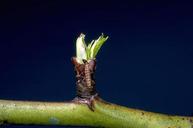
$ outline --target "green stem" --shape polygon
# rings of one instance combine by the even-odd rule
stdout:
[[[83,103],[71,102],[58,103],[54,102],[38,102],[18,101],[4,100],[0,100],[0,124],[25,124],[46,125],[62,125],[85,126],[103,127],[110,128],[193,128],[193,117],[172,116],[160,114],[133,109],[128,108],[105,102],[98,98],[93,100],[94,111],[90,110],[87,105]]]

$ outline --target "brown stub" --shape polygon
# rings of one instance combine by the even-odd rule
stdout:
[[[88,99],[92,99],[92,97],[97,95],[95,85],[94,75],[96,67],[96,60],[93,59],[88,61],[86,61],[85,59],[83,64],[78,63],[75,57],[72,57],[72,62],[74,65],[74,67],[76,75],[76,84],[77,94],[77,98]]]

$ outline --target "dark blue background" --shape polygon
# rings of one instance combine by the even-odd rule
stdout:
[[[0,99],[30,100],[47,101],[63,101],[72,99],[75,95],[75,82],[73,68],[70,60],[75,54],[75,41],[78,35],[82,32],[86,34],[86,40],[96,39],[102,32],[110,37],[107,42],[102,48],[98,56],[98,62],[96,76],[97,84],[97,88],[103,98],[108,101],[126,106],[145,110],[170,114],[189,115],[193,112],[193,20],[193,4],[189,2],[180,2],[146,1],[127,2],[119,1],[110,2],[94,1],[87,2],[81,1],[72,2],[56,1],[41,1],[36,0],[32,1],[13,1],[1,2],[0,19]],[[10,128],[22,128],[25,126],[4,126]],[[40,128],[40,126],[34,126],[31,128]]]

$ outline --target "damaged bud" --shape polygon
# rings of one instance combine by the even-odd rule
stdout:
[[[108,38],[108,36],[105,37],[103,33],[97,40],[92,40],[87,46],[87,43],[85,43],[85,36],[82,32],[78,38],[77,37],[76,44],[76,57],[74,57],[72,58],[72,62],[74,65],[74,67],[76,75],[76,85],[77,95],[75,99],[74,100],[75,102],[87,104],[89,108],[93,111],[94,111],[93,107],[94,107],[93,103],[94,99],[98,97],[98,95],[96,92],[94,76],[94,74],[96,67],[96,56],[98,53],[101,47],[106,41]]]

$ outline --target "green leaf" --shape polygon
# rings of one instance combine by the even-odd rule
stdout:
[[[92,40],[91,43],[88,44],[87,49],[87,57],[88,61],[90,58],[91,60],[90,55],[91,48],[94,42],[94,40]]]
[[[106,37],[104,37],[103,32],[102,34],[98,39],[94,41],[93,45],[91,46],[90,53],[90,58],[93,58],[91,59],[95,58],[102,45],[103,45],[108,38],[108,36]]]

